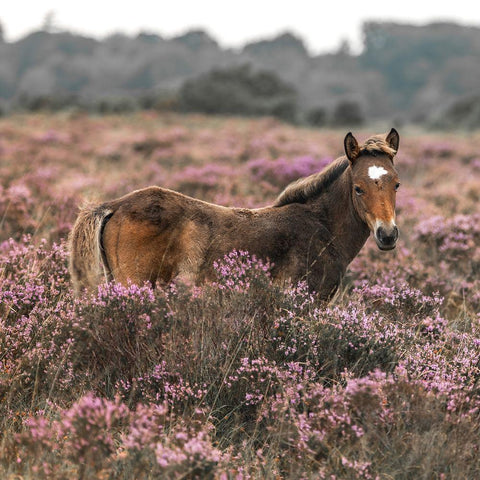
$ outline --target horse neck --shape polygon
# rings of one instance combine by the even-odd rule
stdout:
[[[332,184],[327,192],[316,199],[313,203],[319,210],[320,217],[332,235],[333,243],[339,253],[343,258],[347,266],[359,252],[367,240],[370,233],[369,228],[359,216],[354,206],[352,195],[352,175],[349,167],[343,174]]]

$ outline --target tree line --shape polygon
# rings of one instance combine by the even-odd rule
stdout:
[[[369,21],[362,26],[363,50],[355,56],[343,42],[335,53],[311,55],[301,38],[290,33],[247,44],[239,50],[224,49],[207,32],[196,30],[168,39],[154,33],[142,33],[134,37],[118,34],[99,40],[65,32],[37,31],[15,42],[6,42],[0,34],[0,107],[5,111],[15,108],[33,109],[48,108],[54,109],[74,105],[103,112],[122,111],[138,108],[170,109],[253,115],[273,115],[291,121],[305,121],[317,125],[351,123],[380,119],[446,124],[445,115],[453,115],[449,123],[473,126],[478,122],[480,87],[477,80],[480,76],[480,28],[447,23],[438,23],[422,26]]]

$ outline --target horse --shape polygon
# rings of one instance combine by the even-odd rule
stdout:
[[[336,159],[323,170],[289,184],[271,206],[254,209],[225,207],[196,199],[166,188],[151,186],[101,204],[82,208],[70,234],[70,271],[75,292],[92,291],[101,283],[108,281],[140,284],[149,283],[166,285],[175,280],[189,281],[196,285],[215,279],[214,262],[234,250],[247,252],[269,262],[273,281],[284,284],[305,281],[309,289],[322,300],[329,301],[336,291],[349,264],[357,255],[372,232],[379,250],[389,251],[395,248],[399,233],[395,220],[395,201],[399,180],[393,161],[399,145],[399,134],[393,127],[388,134],[374,135],[360,145],[350,131],[344,138],[344,155]]]

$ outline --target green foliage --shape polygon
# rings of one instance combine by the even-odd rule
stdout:
[[[332,121],[333,126],[358,126],[364,123],[365,119],[360,106],[357,102],[351,101],[340,101],[336,106],[333,112]]]
[[[443,128],[460,128],[475,129],[480,128],[480,96],[474,96],[461,99],[452,103],[447,109],[441,112],[441,115],[432,122],[433,126]]]
[[[307,123],[313,126],[319,127],[327,125],[327,112],[325,108],[321,107],[314,107],[307,112],[306,117]]]
[[[214,114],[259,115],[271,115],[290,121],[294,120],[296,109],[296,93],[293,87],[281,80],[276,74],[266,71],[253,71],[249,65],[244,66],[213,70],[196,78],[186,81],[180,90],[179,95],[180,108],[186,111],[191,111]]]
[[[22,110],[33,112],[44,111],[52,111],[50,112],[60,111],[68,108],[81,106],[81,102],[79,98],[73,94],[69,95],[32,95],[22,94],[18,100],[18,107]]]
[[[304,120],[307,124],[316,127],[352,127],[358,127],[364,124],[366,120],[366,118],[359,103],[355,101],[345,100],[341,100],[334,105],[332,109],[328,109],[323,107],[315,107],[305,113]]]
[[[202,30],[190,30],[184,34],[174,38],[173,40],[181,44],[194,51],[202,50],[200,49],[204,48],[218,48],[217,42],[210,37],[207,33]]]
[[[290,121],[296,119],[298,113],[314,125],[321,125],[323,119],[310,117],[308,110],[312,104],[331,111],[337,103],[361,98],[364,118],[395,118],[408,120],[427,119],[436,111],[465,96],[478,95],[478,78],[480,74],[480,28],[443,23],[419,26],[374,22],[368,22],[363,26],[364,48],[360,55],[352,55],[345,43],[335,53],[311,56],[301,39],[287,32],[276,37],[249,43],[240,51],[224,50],[205,31],[191,31],[175,38],[165,39],[153,33],[143,33],[135,37],[117,34],[100,41],[67,33],[35,32],[14,43],[2,41],[0,32],[0,97],[6,101],[9,108],[25,107],[20,99],[27,94],[33,104],[63,105],[67,107],[76,106],[78,98],[95,112],[95,104],[104,100],[111,105],[101,109],[112,113],[127,111],[126,102],[141,103],[139,97],[169,90],[172,98],[182,84],[182,108],[189,111],[250,115],[271,115]],[[260,69],[268,70],[277,80],[253,79]],[[283,92],[277,87],[287,81],[294,86],[295,92]],[[265,82],[270,93],[258,92],[253,84]],[[246,74],[238,64],[252,64],[251,72]],[[169,102],[169,108],[176,108],[176,102]],[[300,99],[298,108],[295,91]],[[111,106],[113,102],[124,105]]]
[[[158,93],[147,93],[137,96],[122,95],[118,96],[107,96],[94,100],[87,100],[75,94],[41,95],[32,95],[22,94],[17,101],[17,107],[20,111],[35,112],[57,112],[71,109],[105,115],[112,114],[120,114],[144,110],[171,111],[177,110],[177,99],[175,95],[160,92]]]
[[[433,24],[424,28],[390,23],[368,22],[363,26],[364,46],[364,51],[360,56],[360,61],[364,68],[372,69],[380,71],[386,80],[389,90],[395,97],[397,107],[404,108],[410,106],[416,92],[423,87],[427,86],[431,78],[444,68],[450,59],[474,55],[478,62],[480,54],[478,47],[479,32],[473,30],[469,30],[453,24]]]
[[[285,53],[287,51],[293,52],[298,55],[307,57],[308,53],[302,40],[296,36],[290,33],[284,33],[273,39],[266,40],[262,40],[248,44],[244,47],[244,51],[260,57],[266,57],[279,52]]]

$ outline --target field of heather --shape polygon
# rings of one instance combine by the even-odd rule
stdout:
[[[79,205],[86,200],[106,200],[155,183],[205,200],[231,206],[267,206],[290,181],[314,173],[342,154],[344,131],[295,128],[272,120],[148,114],[104,117],[68,114],[1,117],[0,121],[0,477],[4,479],[122,479],[185,478],[240,479],[469,479],[480,478],[480,153],[480,133],[429,133],[400,128],[401,141],[396,163],[402,184],[397,197],[397,220],[401,235],[396,251],[380,252],[371,239],[351,265],[341,290],[327,309],[300,284],[281,289],[270,282],[267,262],[237,251],[218,261],[218,281],[198,288],[177,284],[165,290],[139,286],[103,285],[96,294],[73,299],[67,267],[66,239]],[[354,132],[359,139],[391,129],[388,125]]]

